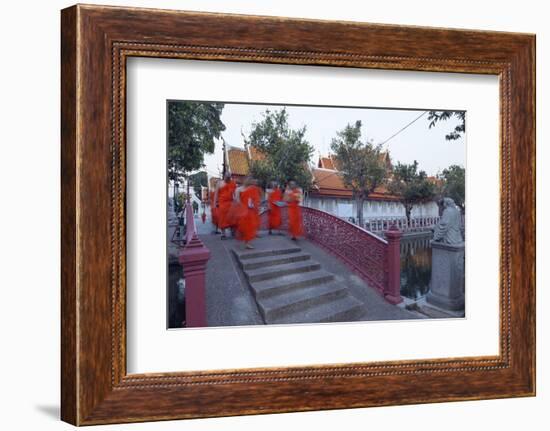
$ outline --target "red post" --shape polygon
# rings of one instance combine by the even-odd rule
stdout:
[[[392,304],[397,304],[402,302],[403,300],[400,294],[400,240],[402,236],[402,231],[401,233],[394,223],[385,234],[388,244],[387,265],[388,263],[388,281],[384,291],[384,298]]]
[[[192,205],[188,202],[186,208],[186,224],[187,228],[186,237],[186,244],[179,254],[179,261],[183,268],[185,280],[185,301],[186,327],[203,327],[207,326],[206,311],[206,290],[205,286],[206,278],[206,269],[207,263],[210,257],[210,251],[204,245],[198,237],[195,229]]]

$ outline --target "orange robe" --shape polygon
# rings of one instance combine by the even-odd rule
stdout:
[[[232,224],[229,219],[228,215],[230,210],[233,199],[234,192],[236,188],[236,184],[234,181],[230,181],[219,188],[218,193],[218,209],[217,207],[218,224],[219,228],[224,229],[230,227]]]
[[[260,204],[260,189],[256,186],[248,186],[240,192],[239,200],[242,210],[241,216],[238,221],[238,239],[248,242],[255,238],[257,234],[257,231],[260,226],[259,206]]]
[[[281,224],[281,208],[274,203],[282,200],[282,193],[280,188],[275,188],[270,194],[268,199],[269,205],[269,212],[268,217],[269,225],[269,229],[278,229]]]
[[[210,193],[210,200],[211,220],[212,224],[216,227],[218,226],[218,210],[216,207],[214,200],[215,193],[213,191],[211,192]]]
[[[301,193],[299,189],[294,189],[289,192],[287,206],[288,204],[288,218],[289,232],[292,237],[298,237],[303,235],[303,229],[301,208],[300,203],[301,197]]]

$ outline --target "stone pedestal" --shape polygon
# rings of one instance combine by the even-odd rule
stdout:
[[[183,268],[183,272],[185,279],[185,305],[186,327],[203,327],[207,326],[206,306],[206,289],[205,285],[206,281],[205,277],[207,264],[210,257],[210,251],[204,245],[197,235],[194,223],[194,216],[191,202],[187,202],[185,211],[186,217],[186,243],[179,255],[179,262]]]
[[[430,290],[426,297],[427,302],[440,308],[455,311],[464,310],[465,302],[464,287],[465,289],[464,268],[464,242],[457,244],[445,244],[432,241],[432,272],[430,284]]]
[[[181,251],[179,257],[179,261],[183,269],[185,280],[185,305],[186,327],[207,327],[206,304],[206,269],[208,261],[210,257],[210,251],[202,243],[195,234],[192,238]]]
[[[388,255],[387,259],[388,265],[388,283],[384,290],[384,298],[390,303],[395,305],[404,301],[400,294],[400,242],[402,234],[394,224],[390,229],[384,232],[388,243]]]

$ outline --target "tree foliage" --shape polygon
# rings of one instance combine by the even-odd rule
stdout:
[[[191,173],[203,167],[204,163],[204,154],[213,154],[215,147],[215,140],[221,136],[221,132],[225,130],[225,126],[221,120],[221,115],[224,105],[223,103],[213,103],[178,101],[169,101],[168,106],[168,174],[170,180],[180,181]]]
[[[342,130],[338,132],[336,137],[332,139],[331,145],[331,149],[337,162],[339,171],[345,185],[352,189],[353,194],[357,204],[357,218],[360,225],[363,226],[363,202],[377,187],[385,182],[387,173],[385,161],[381,145],[375,145],[367,141],[361,141],[361,131],[362,125],[361,121],[356,121],[355,124],[349,124]]]
[[[436,125],[439,122],[448,120],[454,117],[458,120],[458,123],[453,130],[446,135],[446,140],[457,140],[462,137],[465,132],[465,111],[430,111],[428,115],[429,127],[430,129]]]
[[[428,178],[426,172],[422,170],[418,171],[418,163],[416,160],[411,164],[403,164],[399,162],[393,167],[393,174],[392,179],[389,183],[388,188],[391,193],[399,197],[400,201],[405,207],[407,220],[410,220],[411,212],[414,205],[430,201],[434,199],[436,195],[436,184]]]
[[[458,165],[452,165],[442,171],[442,172],[438,177],[441,181],[442,184],[441,189],[441,193],[442,197],[449,197],[454,200],[455,204],[461,208],[463,213],[465,209],[465,168]]]
[[[261,160],[254,160],[250,162],[250,172],[252,176],[258,180],[258,184],[260,187],[267,188],[270,182],[274,180],[279,182],[283,184],[286,180],[285,176],[281,172],[277,172],[275,168],[275,164],[268,158]]]
[[[193,187],[196,196],[201,200],[201,195],[202,187],[207,187],[208,181],[207,171],[200,171],[193,174],[189,175],[188,179],[190,187]]]
[[[265,157],[261,160],[252,161],[250,165],[250,174],[257,179],[264,188],[272,179],[284,183],[290,179],[294,179],[298,185],[306,191],[310,189],[312,182],[312,176],[308,165],[314,150],[305,138],[306,126],[299,129],[292,129],[288,123],[288,114],[285,108],[275,111],[266,110],[263,114],[261,121],[253,123],[251,132],[245,139],[245,143],[260,151]]]
[[[175,197],[175,205],[176,203],[175,209],[174,207],[176,213],[179,213],[184,208],[187,201],[187,194],[184,192],[178,192],[176,196]]]

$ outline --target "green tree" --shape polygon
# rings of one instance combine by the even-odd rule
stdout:
[[[363,226],[363,203],[368,197],[377,187],[385,182],[387,173],[385,159],[383,156],[381,145],[374,145],[367,141],[361,141],[361,129],[362,125],[361,121],[356,121],[354,125],[349,124],[342,130],[338,132],[336,137],[332,139],[331,145],[331,149],[337,161],[339,172],[345,185],[351,189],[356,202],[357,212],[357,219],[360,226]]]
[[[407,220],[410,222],[411,212],[414,205],[431,201],[436,197],[436,184],[428,178],[426,172],[418,169],[418,163],[416,160],[411,164],[403,164],[399,162],[394,166],[392,178],[388,185],[389,191],[398,197],[405,208]]]
[[[458,165],[452,165],[442,171],[442,172],[438,177],[442,183],[441,190],[442,197],[449,197],[453,199],[456,205],[460,207],[463,215],[465,211],[465,168]]]
[[[261,185],[265,187],[271,179],[284,183],[290,179],[294,179],[298,185],[306,191],[310,189],[312,184],[312,176],[308,165],[314,150],[305,138],[306,126],[299,129],[291,129],[288,123],[288,114],[285,108],[275,111],[266,110],[262,115],[262,121],[252,123],[252,129],[248,136],[244,138],[246,145],[250,145],[260,151],[265,157],[261,160],[252,161],[250,165],[250,174],[257,179]]]
[[[224,105],[223,103],[213,103],[178,101],[168,101],[168,175],[170,180],[181,181],[191,173],[203,167],[204,163],[204,154],[213,154],[215,147],[215,139],[220,138],[221,132],[225,130],[225,126],[221,120],[221,115]]]
[[[176,196],[175,195],[176,208],[176,212],[180,213],[178,212],[182,209],[183,209],[187,200],[187,194],[184,192],[178,192]]]
[[[435,126],[439,122],[448,120],[454,117],[458,120],[458,123],[452,131],[446,135],[446,140],[457,140],[462,137],[465,131],[465,111],[429,111],[428,117],[429,125],[430,129]]]
[[[275,163],[269,158],[261,160],[254,160],[250,162],[250,172],[252,176],[258,180],[259,186],[265,188],[269,186],[269,181],[276,180],[283,184],[286,180],[285,176],[281,172],[277,172],[275,168]]]
[[[201,195],[202,187],[207,187],[208,179],[206,171],[200,171],[193,174],[189,175],[188,179],[190,188],[192,186],[196,196],[201,200]]]

